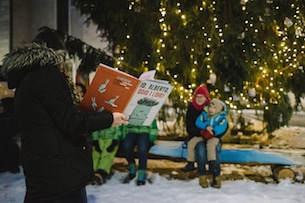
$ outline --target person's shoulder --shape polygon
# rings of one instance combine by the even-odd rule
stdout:
[[[57,66],[51,65],[44,65],[46,66],[42,66],[35,68],[36,69],[30,72],[35,75],[39,75],[39,76],[42,80],[53,79],[56,77],[58,77],[62,75],[62,74],[59,70]]]
[[[199,114],[205,119],[208,119],[208,112],[207,111],[203,111]]]
[[[187,110],[190,111],[194,111],[198,112],[198,110],[196,110],[194,106],[192,101],[190,101],[187,106]]]
[[[215,120],[222,121],[227,121],[227,114],[225,112],[221,112],[213,116]]]

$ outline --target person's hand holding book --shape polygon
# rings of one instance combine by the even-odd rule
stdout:
[[[130,123],[126,120],[126,115],[124,115],[123,113],[115,112],[114,112],[112,113],[113,117],[113,122],[111,126],[113,127],[117,127],[123,125],[121,124],[126,124]]]

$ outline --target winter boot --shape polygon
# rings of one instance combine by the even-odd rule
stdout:
[[[108,176],[107,172],[102,169],[100,169],[95,172],[95,176],[94,185],[102,185],[106,182],[107,174]]]
[[[132,180],[136,175],[136,167],[135,163],[131,163],[130,165],[129,163],[129,171],[128,176],[129,180]]]
[[[138,186],[143,185],[145,185],[146,181],[146,170],[140,170],[138,171],[137,184]]]
[[[212,181],[211,186],[215,188],[220,188],[221,186],[221,181],[219,167],[217,167],[216,162],[215,160],[211,160],[213,161],[209,161],[209,169],[213,177]]]
[[[219,176],[215,176],[217,177],[213,177],[213,182],[212,180],[211,186],[215,188],[221,188],[221,177]]]
[[[201,176],[199,176],[199,185],[203,188],[207,188],[208,186],[207,176],[205,175]]]
[[[187,172],[195,170],[194,163],[195,162],[188,162],[186,166],[185,167],[181,169],[182,170],[180,171]]]

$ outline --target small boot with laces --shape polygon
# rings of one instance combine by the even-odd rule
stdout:
[[[127,183],[128,183],[133,179],[136,177],[136,169],[137,171],[135,163],[131,163],[130,165],[129,163],[128,170],[128,174],[122,181],[122,183],[126,184]]]
[[[213,177],[213,182],[212,180],[211,186],[215,188],[221,188],[221,177],[219,176],[215,176],[217,177]]]
[[[207,188],[208,186],[208,180],[206,175],[202,175],[204,176],[199,176],[199,185],[203,188]]]
[[[221,186],[221,180],[220,173],[217,168],[216,163],[216,161],[214,160],[210,161],[209,162],[209,169],[213,177],[211,184],[212,187],[216,188],[220,188]]]
[[[146,170],[138,170],[137,184],[138,186],[145,185],[146,181]]]

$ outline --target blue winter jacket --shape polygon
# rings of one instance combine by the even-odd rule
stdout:
[[[197,127],[203,130],[204,130],[209,126],[211,126],[213,128],[214,136],[219,137],[219,138],[227,131],[228,127],[228,122],[226,116],[227,118],[228,113],[228,109],[225,103],[223,101],[223,110],[213,116],[208,116],[207,108],[205,108],[203,112],[198,116],[195,123]]]

